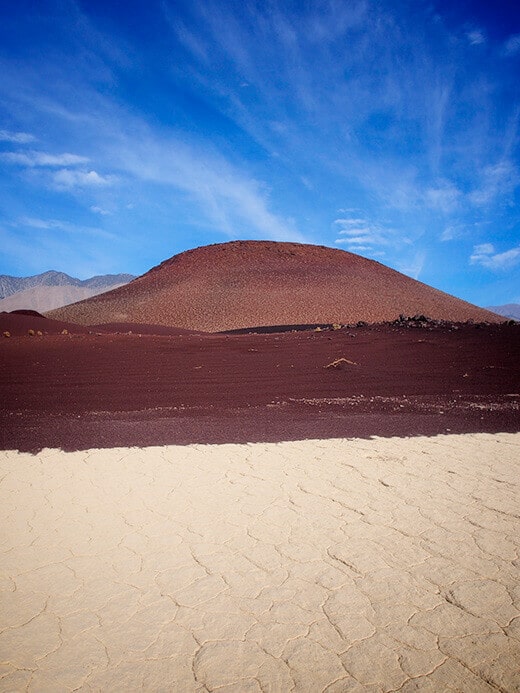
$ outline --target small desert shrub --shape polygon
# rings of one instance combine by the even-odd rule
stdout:
[[[69,333],[67,329],[63,329],[61,333],[63,335],[68,335]]]
[[[28,331],[28,335],[30,336],[34,336],[35,335],[35,331],[33,329],[29,329]]]
[[[341,329],[341,324],[337,323],[333,323],[332,325],[332,329],[335,330],[337,330]]]
[[[9,331],[4,331],[3,334],[4,337],[7,338],[11,337],[11,335]]]
[[[43,336],[43,335],[42,331],[38,330],[37,333],[38,336]]]

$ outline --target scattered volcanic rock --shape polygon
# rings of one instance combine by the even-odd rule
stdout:
[[[88,334],[101,336],[106,335],[135,335],[140,336],[144,335],[165,336],[194,336],[202,333],[170,326],[127,323],[104,323],[99,325],[87,326],[47,318],[36,311],[30,310],[17,310],[10,312],[0,312],[0,336],[9,337],[55,335],[71,335]]]
[[[83,326],[62,321],[53,320],[40,315],[36,311],[24,310],[21,310],[9,313],[5,312],[0,312],[0,336],[6,337],[17,336],[37,336],[63,334],[87,334],[90,330]]]
[[[51,311],[48,315],[53,318],[86,325],[113,322],[160,324],[211,332],[266,325],[275,325],[370,322],[393,321],[401,314],[410,315],[423,314],[434,320],[499,322],[500,318],[492,313],[425,285],[379,263],[339,249],[304,244],[263,241],[236,241],[197,248],[172,257],[125,286],[71,305]]]

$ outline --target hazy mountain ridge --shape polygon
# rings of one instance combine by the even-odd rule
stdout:
[[[6,275],[0,275],[0,311],[8,312],[20,309],[30,309],[42,312],[59,308],[72,303],[86,299],[122,286],[136,277],[129,274],[117,274],[99,275],[83,280],[78,279],[62,272],[51,270],[40,274],[26,277],[18,277]]]
[[[500,315],[504,317],[516,320],[520,320],[520,304],[516,303],[507,304],[496,306],[488,306],[487,309]]]
[[[83,280],[71,276],[66,273],[50,270],[40,274],[23,277],[19,277],[8,275],[0,275],[0,299],[4,299],[16,293],[35,287],[54,286],[72,286],[81,287],[89,289],[105,289],[128,283],[136,277],[127,273],[115,274],[99,275]]]

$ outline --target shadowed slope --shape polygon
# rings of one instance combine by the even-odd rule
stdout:
[[[393,320],[401,313],[410,315],[421,313],[433,318],[455,321],[499,321],[498,316],[414,280],[381,264],[342,250],[310,245],[261,241],[237,241],[198,248],[176,255],[125,286],[98,296],[50,312],[49,317],[85,324],[112,322],[154,323],[210,332],[264,325],[368,322]]]
[[[40,336],[64,334],[74,335],[83,334],[104,334],[108,335],[115,334],[168,336],[197,335],[197,332],[171,326],[128,323],[104,323],[97,325],[85,326],[75,323],[60,321],[45,317],[33,310],[20,310],[8,313],[0,311],[0,333],[4,338],[14,336]]]

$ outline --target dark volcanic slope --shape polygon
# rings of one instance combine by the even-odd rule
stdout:
[[[47,318],[32,310],[20,310],[11,312],[0,312],[0,335],[4,338],[23,336],[43,337],[48,335],[67,334],[71,335],[84,334],[110,334],[161,335],[176,336],[198,334],[196,332],[170,326],[127,323],[105,323],[97,325],[86,326]]]
[[[199,248],[176,255],[125,286],[75,304],[51,311],[48,315],[53,318],[87,325],[110,322],[154,323],[210,332],[264,325],[370,322],[393,320],[401,313],[409,315],[420,313],[432,318],[456,321],[500,321],[498,316],[413,280],[381,264],[342,250],[310,245],[261,241],[238,241]]]
[[[29,310],[25,311],[21,310],[14,312],[0,312],[0,334],[3,338],[23,335],[30,336],[38,336],[63,333],[68,334],[86,334],[90,331],[83,326],[62,321],[48,319],[34,311]]]

